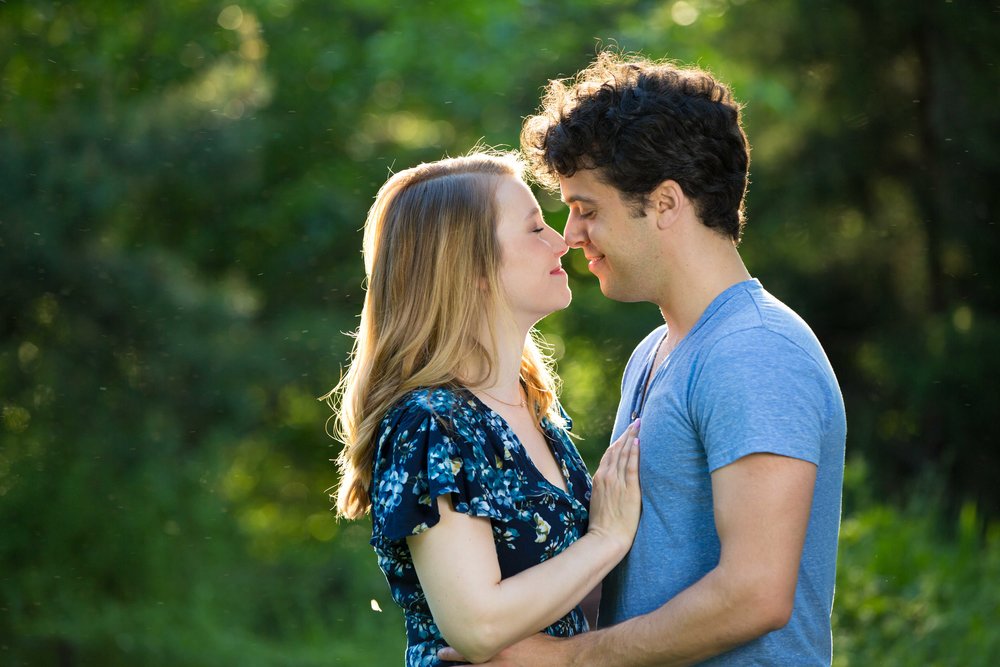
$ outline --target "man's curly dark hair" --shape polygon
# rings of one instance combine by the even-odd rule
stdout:
[[[520,144],[535,178],[547,187],[558,189],[558,176],[571,176],[581,169],[596,169],[601,180],[619,190],[624,200],[641,215],[650,193],[664,180],[674,180],[693,201],[702,223],[739,242],[744,228],[744,197],[748,182],[749,146],[740,121],[740,107],[727,87],[702,70],[680,68],[665,62],[656,62],[605,51],[573,79],[549,81],[538,113],[524,120]]]

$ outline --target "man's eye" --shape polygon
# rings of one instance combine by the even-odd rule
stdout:
[[[585,212],[581,211],[579,215],[580,215],[581,218],[587,219],[591,219],[595,216],[596,212],[597,211],[589,211]]]

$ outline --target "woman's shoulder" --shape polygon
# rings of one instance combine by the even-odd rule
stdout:
[[[401,396],[388,412],[383,422],[383,430],[393,430],[402,424],[411,424],[419,422],[434,421],[443,426],[461,426],[473,420],[478,412],[475,404],[464,390],[458,387],[441,386],[439,387],[423,387],[412,390]]]
[[[556,400],[550,408],[549,413],[543,419],[543,425],[547,425],[554,430],[567,434],[572,431],[573,423],[572,419],[562,405],[560,401]]]
[[[468,393],[460,387],[454,386],[439,386],[437,387],[424,387],[413,390],[404,395],[399,402],[403,406],[430,411],[438,412],[458,409],[469,405]]]

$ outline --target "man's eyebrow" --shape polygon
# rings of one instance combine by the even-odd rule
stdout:
[[[570,197],[562,199],[563,203],[567,205],[577,202],[580,202],[590,204],[595,204],[597,200],[580,195],[571,195]]]

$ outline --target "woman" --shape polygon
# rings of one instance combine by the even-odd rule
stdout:
[[[634,426],[608,449],[592,482],[568,434],[569,422],[556,401],[555,380],[530,331],[539,319],[570,304],[571,294],[559,260],[568,248],[558,233],[546,225],[514,155],[478,154],[421,165],[393,175],[380,190],[366,222],[364,245],[367,291],[350,370],[328,398],[338,397],[339,437],[346,445],[338,460],[342,476],[337,498],[338,513],[352,520],[372,509],[374,547],[396,602],[404,609],[408,641],[406,665],[440,665],[436,652],[447,643],[473,661],[484,661],[505,647],[539,630],[565,637],[588,629],[579,603],[629,550],[639,517],[638,443]]]

